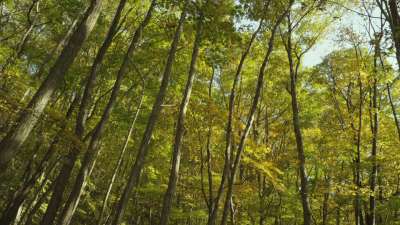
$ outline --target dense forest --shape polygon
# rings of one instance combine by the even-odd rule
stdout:
[[[397,113],[400,109],[400,89],[398,68],[400,64],[400,2],[394,0],[163,0],[0,0],[0,225],[41,224],[113,224],[193,224],[245,224],[304,225],[353,224],[357,225],[400,224],[400,127]],[[306,57],[327,40],[335,45],[322,59]]]

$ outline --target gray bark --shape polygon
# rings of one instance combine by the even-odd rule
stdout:
[[[102,8],[104,0],[92,0],[90,5],[82,21],[78,27],[74,32],[68,43],[64,48],[59,57],[51,69],[49,73],[29,103],[25,110],[21,112],[16,122],[0,143],[0,172],[3,172],[10,161],[14,157],[19,153],[19,149],[33,128],[44,109],[48,103],[59,84],[63,79],[66,73],[76,57],[86,39],[89,35],[96,22]]]
[[[97,148],[102,134],[115,105],[116,100],[119,92],[122,81],[125,75],[125,72],[134,51],[135,50],[140,37],[143,30],[149,22],[156,4],[156,0],[153,0],[145,18],[142,22],[137,29],[130,45],[126,53],[123,61],[121,65],[108,103],[93,135],[90,142],[89,146],[85,155],[74,186],[66,203],[63,211],[57,224],[69,224],[71,220],[76,208],[83,190],[85,186],[87,177],[90,170],[90,165],[94,154]]]
[[[359,124],[357,138],[357,148],[356,169],[356,185],[358,189],[358,191],[361,187],[360,167],[361,159],[361,139],[362,121],[363,101],[363,95],[361,78],[360,77],[359,84],[360,105],[359,112]],[[356,200],[356,206],[355,213],[356,221],[356,225],[359,225],[361,220],[362,215],[361,210],[361,197],[359,193],[357,191]]]
[[[188,2],[187,0],[180,17],[179,23],[176,29],[174,40],[171,47],[170,52],[162,81],[158,95],[152,109],[141,143],[136,160],[131,170],[128,181],[120,200],[118,204],[116,213],[112,223],[113,225],[117,225],[121,224],[125,210],[133,188],[138,179],[144,163],[147,153],[148,149],[147,149],[152,133],[155,123],[159,116],[161,111],[162,105],[163,100],[165,95],[168,84],[169,77],[171,72],[172,66],[182,31],[184,22],[186,18],[186,13]]]
[[[112,42],[112,40],[115,35],[119,20],[126,1],[125,0],[121,0],[112,22],[110,27],[106,38],[99,50],[92,66],[88,81],[86,85],[79,109],[76,121],[75,134],[80,140],[82,137],[84,132],[87,115],[87,111],[89,106],[91,96],[100,68],[103,58]],[[45,214],[45,217],[48,217],[45,223],[48,223],[49,221],[53,221],[56,215],[65,189],[72,170],[79,153],[80,149],[76,146],[68,153],[66,162],[63,165],[60,172],[58,181],[54,192],[52,196]]]
[[[207,6],[208,0],[206,0],[200,12],[200,14],[195,41],[193,48],[192,56],[188,78],[185,91],[180,107],[176,131],[174,148],[172,166],[167,190],[164,196],[163,204],[161,212],[160,225],[167,225],[169,217],[172,204],[172,200],[175,193],[179,175],[180,157],[181,157],[182,143],[185,127],[184,128],[187,109],[189,103],[194,80],[195,76],[197,60],[201,41],[201,36],[203,32],[203,28],[205,8]]]

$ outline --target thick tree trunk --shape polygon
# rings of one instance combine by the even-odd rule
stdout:
[[[84,132],[88,109],[92,92],[100,70],[100,66],[105,55],[108,49],[112,42],[112,40],[115,35],[119,20],[126,1],[127,0],[121,0],[118,7],[110,27],[106,38],[99,50],[93,63],[87,84],[86,85],[79,109],[78,114],[76,121],[75,134],[81,140]],[[68,153],[66,162],[63,165],[60,172],[58,181],[54,193],[53,193],[49,204],[43,219],[47,218],[44,224],[54,220],[58,210],[61,200],[63,194],[69,179],[71,173],[80,150],[76,145]]]
[[[192,56],[188,78],[185,91],[180,107],[176,131],[174,148],[172,166],[167,190],[164,196],[163,204],[161,212],[160,225],[167,225],[169,217],[172,204],[172,200],[175,193],[179,175],[180,160],[182,147],[182,141],[184,133],[185,127],[184,128],[187,109],[189,103],[193,85],[196,70],[196,66],[201,40],[201,36],[203,32],[203,28],[205,8],[207,7],[208,0],[206,0],[200,12],[200,16],[197,29],[195,41],[193,48]]]
[[[131,170],[128,181],[120,200],[118,204],[116,213],[112,223],[113,225],[117,225],[121,224],[125,210],[133,188],[138,180],[141,171],[147,154],[147,149],[152,133],[155,123],[158,118],[161,111],[162,105],[163,100],[165,95],[168,84],[169,77],[171,72],[172,66],[182,31],[184,22],[186,18],[186,12],[188,5],[188,0],[185,4],[180,17],[179,23],[176,29],[174,40],[171,47],[170,52],[162,81],[158,95],[152,109],[141,143],[136,160]]]
[[[248,121],[240,142],[237,152],[233,167],[229,181],[226,197],[224,209],[222,217],[221,225],[226,225],[228,218],[235,180],[236,180],[236,175],[238,170],[247,138],[254,121],[255,112],[256,112],[261,91],[263,84],[263,80],[266,66],[270,56],[273,50],[274,41],[276,32],[278,28],[283,20],[287,15],[291,7],[295,0],[291,0],[288,9],[285,10],[276,23],[273,28],[270,39],[268,45],[268,49],[262,65],[260,69],[256,91],[254,96],[251,110],[249,114]]]
[[[135,123],[140,111],[141,106],[143,101],[144,93],[144,81],[143,79],[142,93],[136,112],[132,121],[130,125],[130,129],[129,130],[122,149],[116,165],[112,176],[105,196],[103,202],[102,207],[97,223],[97,225],[101,225],[101,221],[106,207],[107,205],[108,198],[112,188],[115,179],[120,166],[122,162],[123,156],[128,145],[129,140],[134,127]]]
[[[83,190],[85,186],[87,177],[90,170],[90,165],[94,154],[98,147],[99,142],[102,134],[114,107],[126,69],[131,59],[131,57],[136,47],[140,37],[143,30],[149,22],[156,4],[156,0],[153,0],[146,16],[142,23],[141,23],[137,29],[130,45],[126,53],[123,61],[118,72],[117,78],[114,85],[109,101],[103,114],[92,137],[88,148],[83,160],[81,167],[74,186],[62,212],[57,224],[69,224],[73,214],[76,208]]]
[[[214,205],[211,217],[209,217],[208,221],[208,225],[215,225],[218,214],[219,208],[220,203],[224,192],[226,180],[229,174],[230,167],[230,163],[232,134],[232,128],[235,98],[236,92],[236,87],[238,83],[240,74],[245,60],[258,33],[260,31],[263,24],[265,15],[271,1],[268,1],[265,12],[263,17],[260,21],[260,23],[256,31],[252,35],[249,45],[246,50],[242,55],[241,59],[236,72],[233,84],[231,91],[229,103],[229,117],[228,121],[226,138],[225,155],[225,163],[220,186],[218,192],[217,196],[214,202]],[[212,200],[210,203],[212,209]]]
[[[44,109],[50,100],[57,87],[64,77],[91,31],[95,24],[102,8],[104,0],[92,0],[90,5],[82,21],[78,27],[74,32],[68,43],[64,48],[59,57],[51,69],[49,73],[31,100],[26,109],[19,116],[16,122],[0,143],[0,172],[4,171],[7,165],[11,160],[15,156],[19,153],[19,149],[33,128]]]

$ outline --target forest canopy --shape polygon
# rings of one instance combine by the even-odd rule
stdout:
[[[331,1],[323,0],[30,0],[0,0],[0,225],[39,224],[43,225],[90,224],[161,224],[238,224],[311,225],[346,224],[367,225],[400,223],[400,127],[397,114],[400,104],[399,68],[400,64],[400,3],[395,0]],[[334,45],[321,59],[307,57],[328,42]]]

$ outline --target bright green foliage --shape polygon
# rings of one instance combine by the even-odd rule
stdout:
[[[387,24],[371,23],[375,30],[363,30],[364,36],[340,23],[340,18],[355,11],[366,14],[375,1],[354,4],[331,1],[308,1],[295,2],[290,14],[293,30],[292,42],[294,63],[300,65],[297,85],[301,129],[305,151],[312,217],[316,224],[354,224],[356,196],[360,196],[364,221],[368,218],[370,195],[376,196],[376,224],[398,224],[400,220],[400,156],[399,152],[400,140],[388,92],[389,86],[395,110],[399,111],[400,90],[396,68],[389,59],[395,48]],[[196,76],[186,120],[181,160],[180,176],[171,212],[170,224],[207,224],[210,198],[208,166],[211,171],[213,185],[210,190],[216,198],[224,166],[229,97],[237,67],[264,12],[266,1],[254,0],[227,1],[216,0],[209,3],[205,11],[205,21],[196,72]],[[271,224],[302,224],[303,219],[300,195],[300,179],[288,81],[289,65],[283,40],[287,40],[288,19],[286,17],[277,33],[273,52],[266,68],[264,81],[254,123],[247,141],[234,189],[230,220],[238,224]],[[145,81],[143,103],[109,199],[103,220],[110,222],[116,209],[116,203],[123,192],[159,88],[183,2],[176,0],[163,0],[158,2],[151,21],[145,29],[129,64],[115,108],[103,134],[93,169],[71,224],[95,224],[112,174],[142,93],[142,77]],[[35,75],[43,62],[60,39],[83,2],[76,0],[4,1],[0,2],[0,138],[4,137],[45,77]],[[55,138],[59,139],[49,165],[24,202],[20,218],[24,223],[35,204],[55,181],[68,150],[77,145],[83,157],[87,142],[75,138],[74,131],[79,102],[68,120],[65,115],[73,100],[81,97],[94,58],[105,37],[119,1],[107,1],[95,27],[39,121],[22,147],[22,151],[0,177],[0,212],[4,211],[9,203],[32,174]],[[187,20],[179,44],[162,110],[149,144],[149,151],[139,186],[135,188],[125,214],[125,224],[157,224],[170,173],[176,123],[189,69],[199,12],[204,0],[190,1]],[[106,105],[120,65],[134,32],[146,14],[150,1],[129,0],[122,14],[120,27],[104,60],[92,97],[86,127],[87,132],[95,128]],[[271,0],[263,25],[244,64],[236,91],[233,126],[232,157],[236,153],[247,122],[262,61],[265,55],[273,24],[289,2]],[[339,48],[328,53],[319,64],[310,68],[302,67],[300,54],[305,54],[326,38],[337,40]],[[375,112],[379,115],[378,148],[377,157],[371,157],[373,134],[371,126]],[[32,224],[39,224],[50,198],[45,196],[45,202],[32,216]],[[375,192],[370,191],[371,173],[375,161],[378,165],[377,186]],[[64,197],[66,201],[80,166],[77,162]],[[372,100],[375,78],[378,92],[378,109],[372,108]],[[360,164],[356,163],[358,132],[361,139]],[[33,20],[34,25],[24,44],[19,45]],[[361,188],[356,187],[355,176],[358,169],[361,176]],[[207,143],[209,136],[211,164],[207,163]],[[58,51],[46,68],[47,72],[57,57]],[[341,28],[334,32],[332,26],[340,24]],[[361,115],[362,131],[358,129]],[[53,171],[50,167],[58,161]]]

